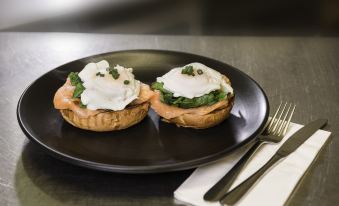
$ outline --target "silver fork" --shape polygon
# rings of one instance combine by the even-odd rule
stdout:
[[[228,173],[226,173],[224,177],[219,180],[210,190],[205,193],[204,199],[208,201],[219,201],[228,191],[236,178],[242,170],[242,169],[250,159],[254,153],[258,150],[259,147],[266,143],[277,143],[281,141],[286,133],[295,109],[296,105],[288,104],[287,102],[282,106],[282,101],[271,119],[269,121],[265,129],[260,136],[259,136],[254,144],[247,152]]]

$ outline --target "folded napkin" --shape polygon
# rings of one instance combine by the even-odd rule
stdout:
[[[329,137],[331,133],[323,130],[319,130],[294,152],[271,168],[248,192],[236,205],[284,205],[289,196],[312,162],[316,157],[318,153]],[[209,206],[220,205],[220,202],[209,202],[203,200],[203,196],[225,173],[229,171],[232,167],[242,156],[247,150],[249,146],[241,148],[224,158],[212,164],[198,168],[190,176],[173,194],[176,199],[189,204],[203,206]],[[256,171],[269,160],[283,143],[295,132],[303,126],[292,122],[287,133],[282,141],[278,144],[265,144],[255,154],[247,165],[239,175],[233,184],[231,189],[240,183]]]

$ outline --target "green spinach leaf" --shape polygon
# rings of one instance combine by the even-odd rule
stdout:
[[[78,83],[82,83],[82,82],[79,76],[78,77],[78,72],[71,72],[68,76],[70,80],[72,86],[76,86]]]
[[[73,98],[80,98],[80,96],[85,89],[85,87],[81,84],[83,83],[78,83],[76,86],[76,87],[73,94]]]
[[[161,94],[160,96],[160,100],[164,103],[168,104],[169,105],[176,106],[182,108],[194,108],[207,105],[211,105],[216,103],[226,98],[228,96],[227,95],[224,91],[220,90],[216,90],[202,96],[198,97],[191,98],[181,97],[174,97],[172,92],[170,92],[163,87],[163,83],[158,82],[154,82],[151,87],[155,90],[159,90]]]

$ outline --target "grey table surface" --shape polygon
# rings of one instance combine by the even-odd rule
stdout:
[[[336,137],[339,130],[337,123],[339,119],[339,88],[338,84],[339,72],[339,38],[295,37],[215,37],[185,36],[100,35],[52,33],[0,33],[0,174],[0,205],[139,205],[169,205],[180,204],[173,199],[173,192],[193,170],[152,175],[135,175],[113,174],[94,171],[70,165],[50,157],[33,144],[29,142],[19,127],[16,117],[16,105],[21,94],[28,85],[42,74],[62,64],[82,57],[105,52],[130,49],[159,49],[183,51],[207,56],[227,63],[243,71],[255,79],[264,89],[273,108],[282,100],[294,102],[298,105],[293,121],[304,124],[312,120],[322,117],[329,119],[329,124],[325,129],[334,133],[289,199],[288,205],[336,205],[339,201],[339,171],[339,141]]]

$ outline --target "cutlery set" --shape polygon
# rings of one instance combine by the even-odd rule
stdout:
[[[319,129],[325,126],[327,123],[327,119],[318,119],[306,125],[295,133],[289,139],[285,141],[275,154],[271,158],[271,159],[258,170],[244,181],[231,190],[229,190],[239,174],[256,151],[265,143],[278,143],[282,140],[286,133],[293,115],[296,106],[286,102],[284,105],[281,103],[271,119],[267,123],[265,129],[257,139],[253,145],[239,161],[235,164],[231,170],[227,173],[211,188],[205,193],[204,198],[207,201],[218,201],[222,204],[232,205],[236,204],[264,174],[279,161],[283,159],[296,150],[300,146]]]

